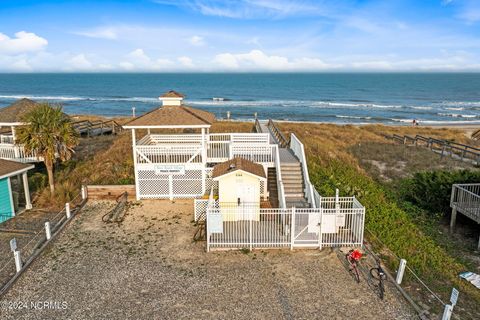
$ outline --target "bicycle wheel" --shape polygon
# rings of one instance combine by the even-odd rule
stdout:
[[[383,277],[381,276],[379,268],[371,268],[370,271],[370,275],[372,279],[376,280],[376,284],[375,282],[372,282],[374,286],[378,289],[378,294],[381,300],[382,299],[383,301],[384,295],[384,288]]]
[[[385,294],[383,279],[380,279],[379,284],[379,296],[382,301],[384,298],[384,292]]]
[[[360,283],[360,277],[358,269],[356,264],[354,264],[352,269],[352,273],[354,278],[357,283]]]

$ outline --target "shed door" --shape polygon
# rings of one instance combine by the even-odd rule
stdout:
[[[5,179],[0,179],[0,223],[5,221],[9,219],[13,216],[13,207],[12,198],[10,192],[9,179],[7,178],[3,178]]]
[[[239,202],[239,209],[238,207],[239,213],[238,211],[239,220],[249,220],[253,219],[253,216],[256,211],[255,209],[255,205],[258,201],[255,196],[256,194],[254,185],[250,184],[238,184],[237,187],[237,198]]]

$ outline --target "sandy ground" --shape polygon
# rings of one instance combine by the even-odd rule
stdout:
[[[234,319],[409,319],[413,316],[411,310],[392,288],[388,286],[386,300],[381,302],[364,281],[357,285],[343,266],[336,253],[329,250],[275,250],[244,253],[240,251],[205,252],[205,243],[191,241],[195,228],[192,222],[193,201],[145,201],[130,209],[122,225],[102,223],[101,218],[113,204],[109,202],[90,202],[75,219],[0,301],[2,319]],[[42,302],[50,302],[47,307],[37,308]]]

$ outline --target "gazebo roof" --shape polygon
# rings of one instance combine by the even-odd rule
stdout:
[[[18,174],[34,168],[34,165],[17,162],[8,160],[0,159],[0,179]]]
[[[211,113],[203,110],[193,108],[182,105],[180,106],[165,106],[157,108],[147,113],[132,120],[123,126],[125,128],[129,129],[142,128],[203,128],[210,127],[215,120],[215,116]]]
[[[213,167],[212,177],[215,178],[234,172],[238,170],[241,170],[262,178],[266,178],[264,169],[262,165],[240,157],[237,157],[222,163],[218,164]]]
[[[39,105],[38,103],[26,98],[18,100],[7,107],[0,108],[0,124],[7,125],[17,125],[22,124],[22,119],[23,115],[29,112]]]
[[[173,90],[171,90],[165,93],[160,96],[162,98],[185,98],[185,94],[184,96],[183,94]]]

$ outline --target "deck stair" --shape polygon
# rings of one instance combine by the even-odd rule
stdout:
[[[305,196],[305,185],[303,179],[302,167],[300,162],[289,149],[285,148],[279,149],[280,160],[280,164],[282,179],[284,185],[284,189],[286,204],[287,207],[307,208],[311,206]]]
[[[273,208],[278,208],[279,204],[278,197],[278,191],[276,173],[276,168],[274,167],[270,167],[269,169],[268,167],[267,184],[267,188],[269,192],[269,200]]]

